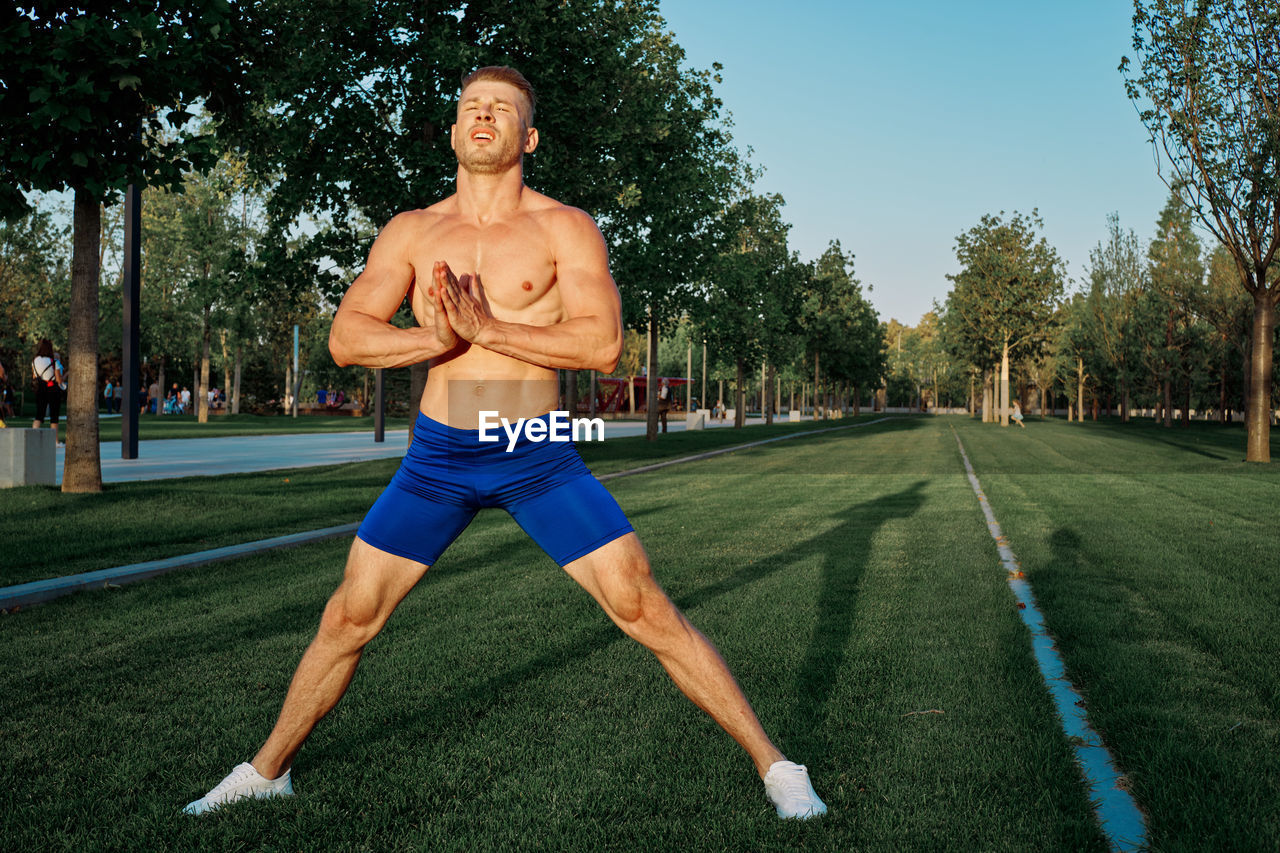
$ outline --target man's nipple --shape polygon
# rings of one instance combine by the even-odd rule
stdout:
[[[532,282],[528,281],[524,281],[521,286],[525,291],[530,291],[534,288]]]

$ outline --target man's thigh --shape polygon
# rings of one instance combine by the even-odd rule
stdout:
[[[341,617],[358,624],[383,623],[399,603],[421,579],[429,568],[427,564],[381,550],[356,537],[349,552],[343,580],[334,596],[334,602],[341,604]]]

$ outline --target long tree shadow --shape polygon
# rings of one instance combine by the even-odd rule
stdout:
[[[828,705],[853,632],[857,590],[877,531],[889,520],[911,517],[924,503],[922,491],[927,481],[920,481],[905,490],[842,508],[833,515],[841,523],[775,556],[745,566],[726,578],[673,598],[681,610],[689,610],[815,556],[824,562],[809,645],[794,684],[795,704],[792,719],[781,732],[783,740],[799,754],[808,754],[811,740],[822,729],[829,713]],[[457,728],[468,729],[511,695],[518,687],[553,671],[578,664],[585,657],[618,642],[631,642],[601,615],[602,624],[575,639],[560,644],[520,666],[474,681],[465,688],[405,711],[392,728],[429,737],[440,737]],[[312,759],[346,757],[366,747],[368,732],[353,732],[309,751]]]
[[[803,543],[776,558],[784,564],[817,556],[822,560],[822,572],[813,626],[805,656],[794,681],[794,701],[792,715],[782,734],[789,746],[799,755],[821,754],[821,742],[830,712],[830,701],[847,656],[854,625],[858,594],[876,533],[888,522],[913,516],[925,504],[923,489],[927,482],[922,480],[898,492],[845,508],[836,515],[841,523],[821,537]]]

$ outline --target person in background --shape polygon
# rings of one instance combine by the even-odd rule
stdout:
[[[62,391],[65,387],[65,381],[60,364],[49,340],[45,338],[38,343],[36,355],[31,364],[32,375],[35,388],[36,406],[36,416],[32,424],[33,430],[43,427],[46,411],[49,416],[50,426],[57,436],[58,419],[61,409]]]

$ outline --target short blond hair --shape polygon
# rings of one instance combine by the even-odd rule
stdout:
[[[465,90],[472,83],[486,80],[506,83],[518,89],[525,97],[528,104],[528,126],[533,127],[536,105],[536,94],[530,82],[517,70],[508,66],[487,66],[476,69],[461,79],[461,90]]]

